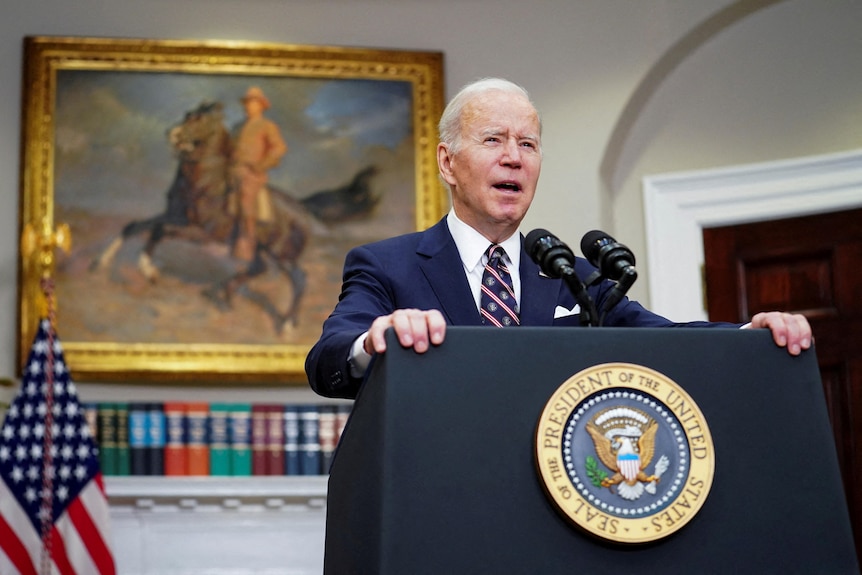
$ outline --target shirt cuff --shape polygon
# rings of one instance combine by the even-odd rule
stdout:
[[[362,378],[371,361],[371,355],[366,352],[364,347],[364,343],[369,333],[365,332],[355,340],[351,348],[348,358],[348,363],[350,367],[350,375],[355,378]]]

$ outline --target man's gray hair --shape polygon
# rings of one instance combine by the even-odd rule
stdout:
[[[500,91],[515,94],[522,96],[535,108],[527,91],[522,87],[510,81],[500,78],[484,78],[470,83],[465,86],[450,100],[441,117],[438,126],[440,142],[446,144],[452,154],[457,153],[461,145],[461,133],[460,126],[461,118],[465,105],[477,95],[493,91]],[[541,120],[539,120],[539,128],[541,133]]]

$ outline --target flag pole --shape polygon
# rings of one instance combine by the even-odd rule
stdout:
[[[42,494],[40,511],[42,547],[40,573],[44,575],[51,575],[53,511],[53,469],[54,385],[54,331],[56,327],[54,287],[53,275],[55,264],[55,250],[60,247],[67,254],[71,246],[71,237],[68,225],[62,224],[54,231],[48,218],[43,218],[39,234],[28,222],[22,235],[22,244],[25,256],[31,258],[35,256],[37,265],[40,270],[40,286],[44,299],[42,310],[51,327],[47,332],[46,366],[45,371],[45,431],[43,436],[42,469]]]

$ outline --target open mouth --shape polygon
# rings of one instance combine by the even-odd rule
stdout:
[[[494,184],[493,188],[500,190],[515,192],[521,191],[520,185],[514,182],[502,182],[500,183]]]

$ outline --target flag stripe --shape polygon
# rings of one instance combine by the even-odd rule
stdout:
[[[31,561],[27,550],[14,531],[0,514],[0,549],[10,565],[14,567],[20,575],[36,575],[36,571]],[[4,574],[6,570],[0,569]]]
[[[97,486],[90,484],[82,493],[69,507],[68,512],[69,519],[74,526],[82,541],[81,542],[86,550],[90,560],[99,574],[106,575],[114,573],[114,567],[109,548],[105,542],[104,536],[91,516],[85,501],[93,498],[88,497],[87,491],[98,490]],[[107,508],[103,501],[100,507]],[[91,504],[96,501],[86,501]]]
[[[12,532],[8,534],[4,532],[0,538],[0,546],[22,574],[36,574],[40,559],[41,543],[39,536],[33,527],[25,513],[16,500],[4,481],[0,481],[0,520]]]
[[[51,535],[52,539],[51,546],[51,555],[55,567],[60,575],[76,575],[76,571],[69,561],[67,554],[64,540],[60,529],[58,529],[58,520],[51,529]]]
[[[21,572],[16,565],[12,563],[11,559],[7,556],[2,547],[0,547],[0,573],[12,575],[19,575]],[[35,572],[31,572],[27,571],[25,575],[35,575]]]
[[[113,573],[116,569],[111,557],[110,548],[111,533],[108,527],[110,523],[110,509],[105,492],[101,473],[97,475],[97,481],[90,483],[82,492],[80,500],[95,530],[94,536],[97,535],[110,563],[101,568],[101,573]]]
[[[56,528],[58,532],[62,534],[64,549],[64,560],[69,566],[71,573],[78,574],[98,575],[99,571],[89,555],[83,535],[77,531],[67,513],[56,522]]]

